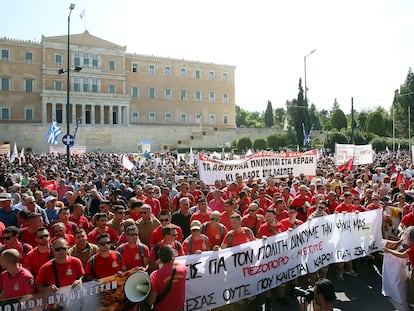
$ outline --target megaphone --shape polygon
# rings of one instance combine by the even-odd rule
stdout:
[[[141,302],[145,300],[148,296],[151,290],[151,284],[150,279],[147,273],[142,271],[137,271],[129,276],[125,282],[124,287],[124,292],[127,299],[131,302]]]

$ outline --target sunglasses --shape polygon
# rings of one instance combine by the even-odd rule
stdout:
[[[249,212],[256,212],[258,210],[254,209],[249,209]]]
[[[13,237],[9,236],[3,236],[5,237],[1,237],[0,239],[5,240],[9,240]]]
[[[67,249],[67,247],[57,247],[53,249],[57,252],[62,251],[66,251]]]
[[[48,235],[50,234],[43,234],[45,235],[41,235],[36,238],[40,239],[43,239],[50,236]]]
[[[141,211],[140,214],[147,214],[149,212],[143,211]]]
[[[107,241],[105,242],[99,242],[100,247],[101,246],[110,245],[113,243],[111,241]]]
[[[217,221],[217,222],[221,219],[217,218],[212,218],[209,220],[213,221]]]
[[[167,222],[170,220],[168,219],[159,219],[160,222]]]
[[[127,234],[127,236],[139,236],[139,234],[137,233],[130,233],[132,234]]]

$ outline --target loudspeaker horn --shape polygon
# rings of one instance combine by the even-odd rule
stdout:
[[[147,273],[142,271],[137,271],[128,277],[124,285],[124,292],[127,299],[132,302],[141,302],[145,300],[148,296],[151,290],[151,284],[150,279]]]

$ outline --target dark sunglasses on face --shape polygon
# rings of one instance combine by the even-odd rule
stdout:
[[[105,242],[99,242],[100,247],[101,246],[110,245],[113,243],[111,241],[107,241]]]

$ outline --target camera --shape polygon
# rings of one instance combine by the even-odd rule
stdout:
[[[296,297],[301,297],[305,299],[308,303],[312,301],[314,298],[314,293],[312,289],[303,289],[300,287],[294,287],[292,290],[292,294]]]

